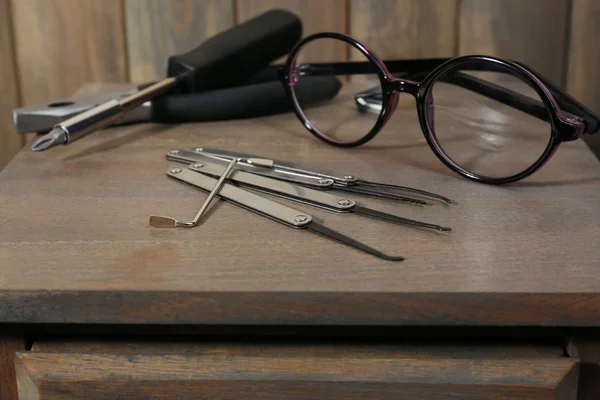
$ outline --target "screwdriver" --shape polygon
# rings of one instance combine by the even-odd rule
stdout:
[[[37,151],[41,151],[62,144],[68,144],[97,130],[112,124],[122,119],[126,112],[138,107],[148,100],[165,92],[177,84],[177,78],[167,78],[121,100],[111,100],[66,120],[58,124],[48,133],[37,139],[32,145],[32,150]]]
[[[274,60],[286,54],[300,39],[302,32],[301,20],[295,15],[285,10],[271,10],[212,37],[190,52],[169,58],[167,73],[168,77],[120,100],[113,99],[55,125],[49,133],[42,136],[33,143],[32,150],[41,151],[61,144],[66,145],[97,130],[113,124],[122,119],[127,112],[156,97],[175,89],[187,93],[237,86],[267,66]]]

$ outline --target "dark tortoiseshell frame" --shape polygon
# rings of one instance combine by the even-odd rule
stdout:
[[[352,147],[361,145],[371,140],[383,127],[395,110],[400,92],[415,96],[420,124],[428,144],[439,159],[452,170],[465,177],[483,183],[500,184],[518,181],[532,174],[548,161],[561,142],[579,139],[585,133],[596,133],[600,127],[599,117],[532,69],[516,62],[480,55],[464,56],[448,59],[431,59],[383,61],[366,46],[348,35],[330,32],[324,32],[308,36],[297,44],[291,52],[284,67],[280,72],[280,79],[293,105],[296,114],[303,124],[313,135],[330,144],[342,147]],[[544,152],[529,168],[515,175],[500,178],[483,176],[467,170],[456,164],[446,154],[437,141],[433,124],[432,107],[427,107],[428,102],[432,102],[431,89],[438,79],[451,79],[451,83],[494,99],[549,122],[551,126],[549,142]],[[381,111],[373,128],[360,139],[350,142],[336,141],[316,129],[306,117],[294,93],[294,86],[299,76],[330,75],[346,75],[372,73],[374,69],[379,77],[383,98]],[[306,63],[296,64],[296,58],[306,43],[323,38],[341,40],[353,46],[367,58],[370,62]],[[529,85],[536,91],[542,102],[535,100],[516,92],[470,75],[456,72],[449,77],[444,72],[459,70],[496,71],[513,74]],[[403,73],[399,78],[391,74]]]

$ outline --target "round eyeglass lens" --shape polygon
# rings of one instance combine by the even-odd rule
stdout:
[[[550,114],[542,100],[535,90],[506,67],[489,62],[474,62],[459,65],[446,71],[437,78],[427,98],[425,112],[429,125],[442,152],[454,164],[467,171],[480,177],[501,179],[520,174],[536,163],[548,148],[551,138]]]
[[[352,45],[341,40],[330,38],[320,38],[306,43],[299,51],[296,58],[296,63],[293,67],[295,83],[292,90],[298,109],[305,119],[305,124],[319,135],[328,140],[342,144],[348,144],[359,140],[367,135],[374,127],[382,111],[382,94],[381,83],[378,73],[378,66],[370,61],[360,50]],[[303,88],[310,88],[310,81],[323,76],[337,77],[343,87],[334,99],[315,104],[310,104],[302,100],[299,91]]]

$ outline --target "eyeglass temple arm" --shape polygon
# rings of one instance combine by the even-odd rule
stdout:
[[[459,86],[487,97],[508,105],[542,120],[549,122],[549,117],[544,104],[519,93],[484,80],[462,73],[456,72],[451,76],[444,76],[442,81]],[[360,98],[379,98],[381,95],[381,89],[377,87],[358,94]],[[404,76],[402,77],[411,78],[417,77],[415,75]]]
[[[455,72],[453,76],[443,77],[445,82],[459,85],[464,88],[480,94],[510,106],[543,120],[548,121],[548,115],[546,108],[542,102],[531,98],[513,90],[473,76],[459,72]],[[586,128],[586,133],[591,134],[596,133],[600,128],[600,118],[582,104],[563,91],[550,81],[534,70],[519,62],[519,64],[534,74],[550,91],[564,113],[570,116],[578,116],[583,118]],[[407,75],[406,78],[412,77],[416,77],[416,75]],[[417,75],[426,75],[426,73],[420,73]]]
[[[549,122],[549,117],[545,105],[541,102],[515,91],[482,79],[464,73],[456,72],[453,75],[443,76],[441,80],[447,83],[453,84],[510,106],[544,121]]]
[[[600,117],[584,105],[572,97],[538,72],[532,68],[521,62],[513,61],[534,74],[551,92],[560,106],[563,110],[583,118],[587,125],[586,133],[591,134],[598,132],[600,129]]]
[[[496,100],[547,121],[547,113],[543,104],[519,93],[466,74],[459,74],[460,78],[451,82]],[[562,110],[583,118],[586,125],[586,133],[596,133],[600,128],[600,118],[555,85],[527,66],[519,64],[529,70],[543,82],[552,93]],[[365,74],[373,72],[370,62],[340,62],[338,63],[321,63],[299,64],[299,74],[306,75],[337,74],[342,75]],[[404,73],[406,77],[425,74],[451,59],[445,58],[435,58],[433,59],[399,60],[389,60],[384,62],[389,71],[393,73]]]
[[[460,73],[455,73],[453,77],[448,76],[444,81],[448,83],[456,84],[464,88],[501,102],[543,120],[548,121],[548,115],[542,102],[536,100],[512,90],[478,78],[471,75]],[[525,65],[521,64],[523,67],[528,69],[538,77],[551,92],[563,112],[570,116],[577,116],[582,117],[586,126],[586,133],[591,134],[598,132],[600,129],[600,117],[596,116],[593,112],[563,91],[554,84],[536,72]],[[421,75],[425,75],[428,73],[417,73],[419,74],[406,75],[402,76],[408,79],[415,79]]]

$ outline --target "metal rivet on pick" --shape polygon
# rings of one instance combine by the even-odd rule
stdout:
[[[305,215],[299,214],[294,217],[294,221],[300,223],[304,222],[309,218]]]
[[[180,168],[173,168],[169,171],[172,173],[176,174],[182,172],[182,169]]]

